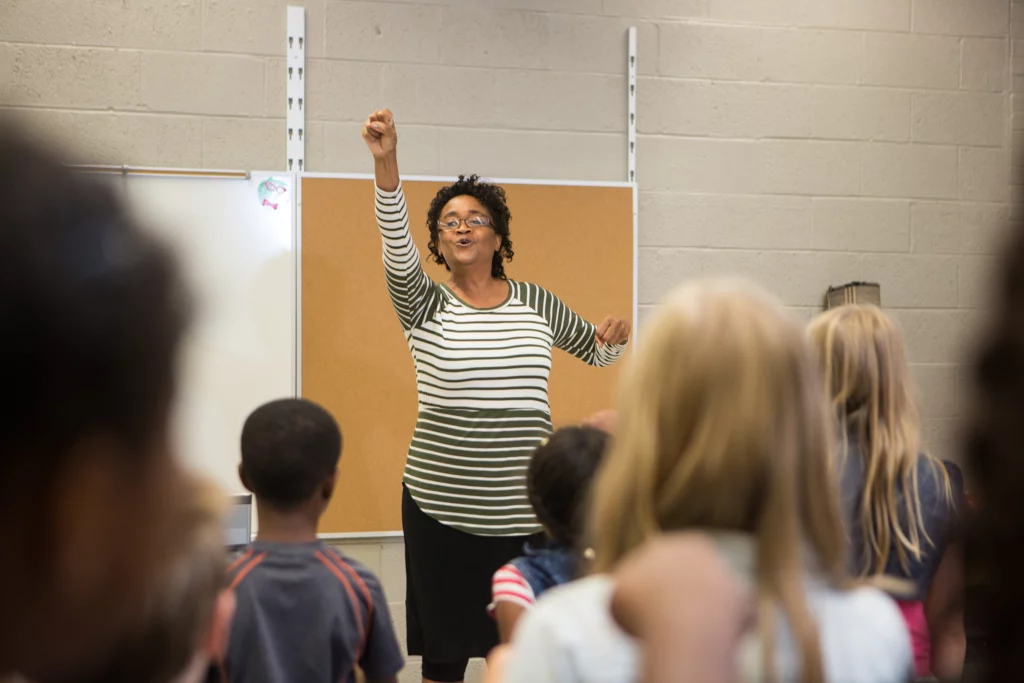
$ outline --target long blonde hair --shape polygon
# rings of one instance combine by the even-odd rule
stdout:
[[[901,566],[906,572],[910,556],[921,561],[924,543],[931,543],[923,523],[918,485],[918,458],[928,458],[945,491],[947,501],[951,500],[948,474],[942,464],[921,453],[919,417],[902,335],[894,321],[875,305],[844,305],[818,316],[809,326],[808,332],[822,370],[825,394],[833,413],[842,444],[842,459],[848,457],[851,437],[864,462],[864,483],[858,509],[864,551],[869,554],[870,565],[862,570],[867,575],[883,574],[894,545]],[[903,494],[903,520],[897,502],[900,488]]]
[[[674,291],[644,330],[642,342],[621,390],[620,421],[613,445],[594,488],[593,540],[596,572],[610,571],[630,551],[662,531],[689,529],[744,531],[755,536],[760,623],[767,675],[774,675],[772,623],[776,606],[782,609],[800,650],[804,682],[823,681],[823,665],[817,626],[806,604],[803,582],[810,566],[836,587],[844,583],[845,546],[836,487],[830,463],[832,440],[818,376],[802,330],[776,302],[759,289],[741,281],[713,280],[690,283]]]

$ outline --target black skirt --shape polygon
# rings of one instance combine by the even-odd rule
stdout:
[[[408,655],[418,655],[433,663],[453,663],[476,657],[484,657],[499,643],[496,624],[486,611],[491,598],[491,580],[495,571],[510,560],[521,555],[526,541],[537,541],[539,536],[491,537],[472,535],[444,525],[423,512],[414,501],[407,489],[403,487],[402,515],[404,532],[407,587],[406,603]]]

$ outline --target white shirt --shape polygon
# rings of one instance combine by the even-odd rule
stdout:
[[[609,612],[614,585],[612,577],[600,574],[547,591],[517,626],[504,683],[633,683],[639,680],[639,649],[634,640],[617,627]],[[913,675],[913,659],[910,639],[902,615],[893,600],[877,589],[864,587],[842,592],[810,578],[806,583],[808,608],[818,623],[826,681],[833,683],[905,683]],[[790,632],[781,617],[775,638],[775,663],[780,683],[798,680],[800,656]],[[739,651],[741,681],[765,681],[759,637],[755,629],[746,638]],[[734,566],[751,566],[747,558],[737,558],[734,541],[726,554]],[[752,557],[753,543],[739,552]],[[753,574],[738,572],[750,579]]]

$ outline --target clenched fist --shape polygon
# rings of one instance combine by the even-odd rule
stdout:
[[[375,111],[367,118],[362,129],[362,136],[374,158],[379,159],[392,155],[396,152],[397,144],[397,135],[392,112],[387,109]]]
[[[619,345],[628,341],[630,334],[630,324],[623,320],[612,317],[606,317],[604,320],[596,329],[595,337],[599,346],[610,345]]]

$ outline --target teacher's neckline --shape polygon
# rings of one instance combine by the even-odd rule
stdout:
[[[500,303],[494,306],[486,307],[481,307],[475,306],[467,302],[457,294],[445,283],[439,283],[453,298],[463,305],[471,309],[479,311],[487,311],[496,310],[503,307],[508,304],[512,297],[513,293],[512,281],[506,280],[508,291],[504,300]]]

